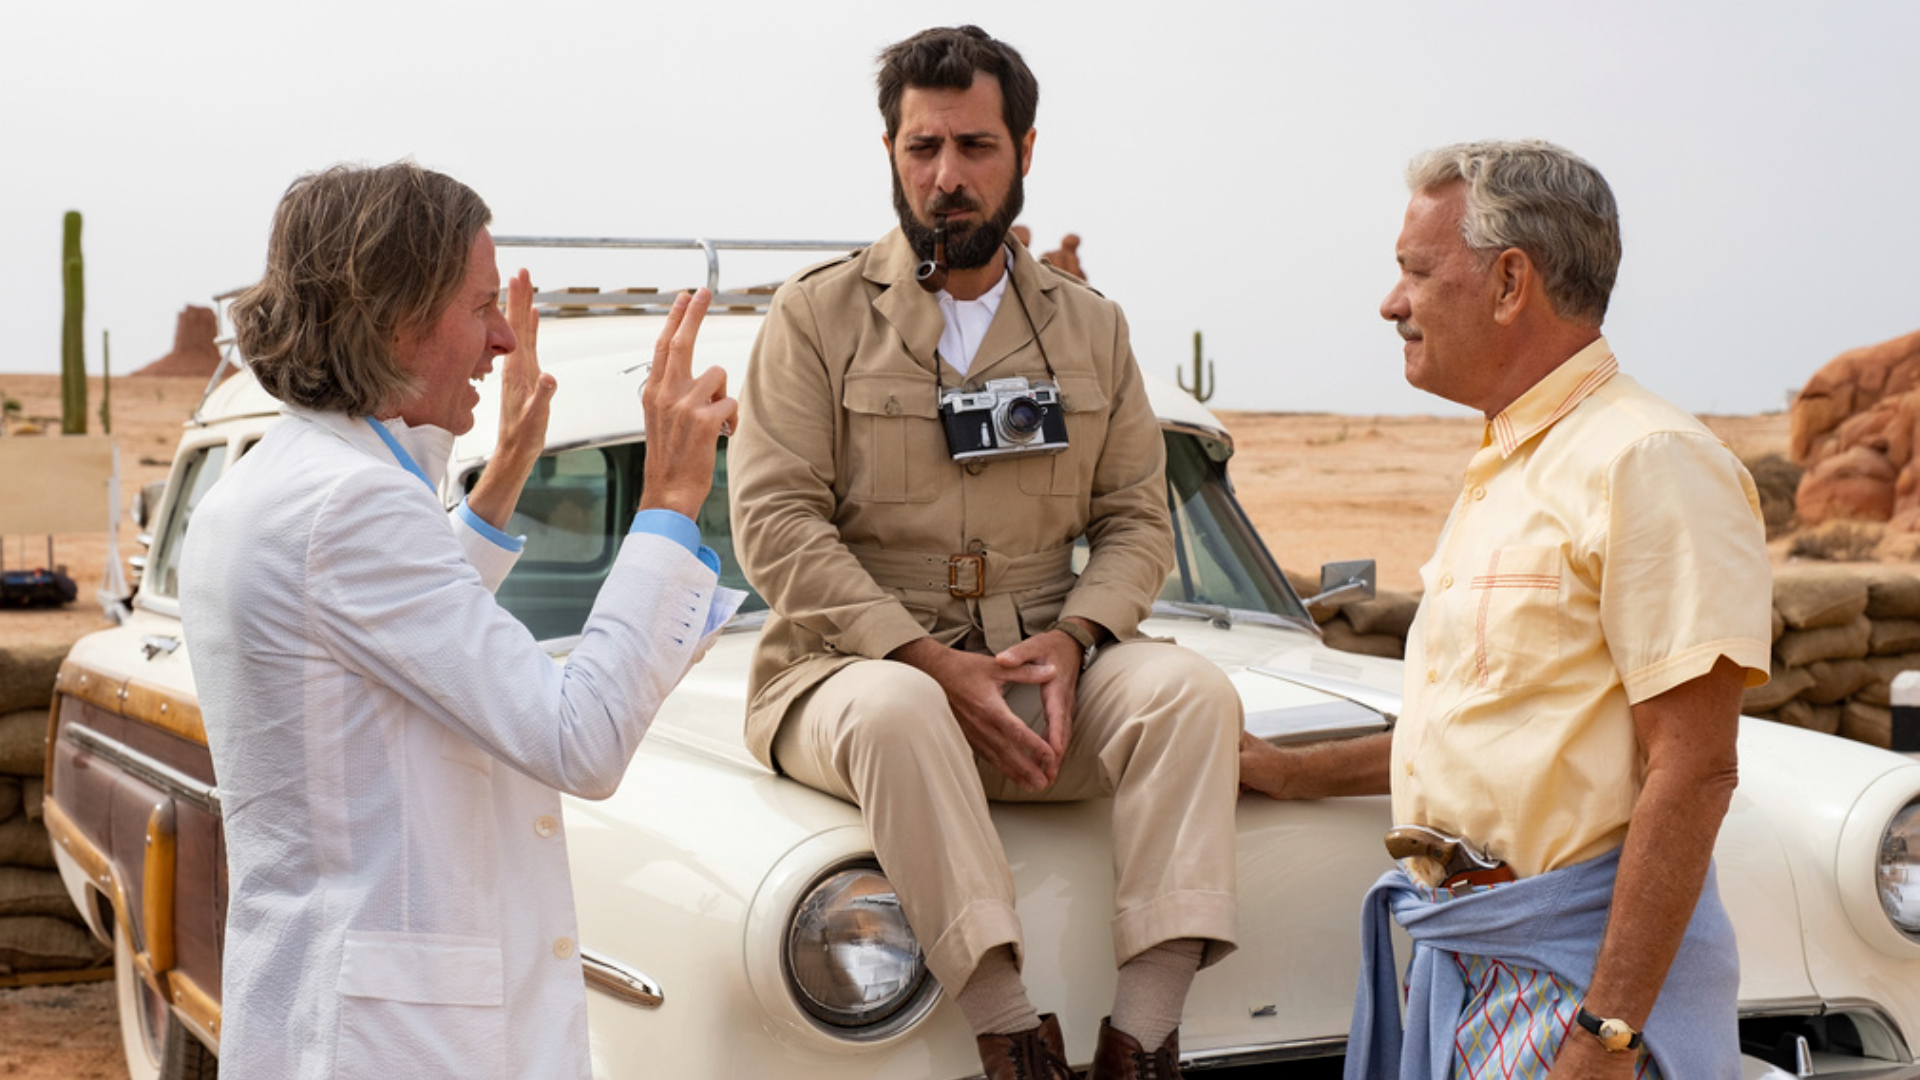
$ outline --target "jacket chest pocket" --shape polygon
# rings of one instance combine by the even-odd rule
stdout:
[[[1090,373],[1062,372],[1056,376],[1066,428],[1068,448],[1058,453],[1026,456],[1020,462],[1019,483],[1022,494],[1035,495],[1080,496],[1091,492],[1094,467],[1105,442],[1108,399],[1097,377]]]
[[[950,463],[931,378],[894,374],[848,373],[843,391],[843,406],[848,415],[848,450],[838,465],[845,477],[847,496],[851,501],[882,503],[925,503],[937,498],[936,474]]]
[[[1557,677],[1560,668],[1564,561],[1558,547],[1502,547],[1495,551],[1482,571],[1469,581],[1475,620],[1473,675],[1476,685],[1484,689],[1509,690],[1545,682]]]

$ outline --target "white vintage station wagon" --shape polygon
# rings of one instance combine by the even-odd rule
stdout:
[[[767,771],[742,746],[746,675],[765,605],[754,597],[664,706],[616,795],[599,803],[569,799],[566,810],[596,1077],[957,1078],[980,1072],[970,1031],[930,978],[855,808]],[[79,642],[61,673],[51,730],[47,818],[66,885],[96,934],[115,945],[127,1056],[135,1077],[214,1075],[220,1035],[220,954],[226,895],[218,778],[212,774],[178,616],[180,546],[200,498],[276,419],[277,405],[245,373],[214,388],[186,429],[151,525],[153,539],[130,620]],[[1740,741],[1742,780],[1717,848],[1719,881],[1741,943],[1741,1037],[1749,1075],[1920,1076],[1920,764],[1902,756],[1762,721],[1745,720]],[[1186,1067],[1195,1074],[1337,1076],[1356,985],[1360,896],[1389,863],[1380,838],[1390,822],[1383,797],[1282,803],[1249,793],[1238,805],[1241,948],[1196,980],[1180,1032]],[[1243,695],[1249,729],[1274,742],[1350,736],[1387,729],[1398,711],[1399,663],[1331,651],[1237,503],[1226,471],[1234,443],[1219,420],[1168,381],[1146,377],[1163,430],[1178,557],[1145,632],[1175,638],[1219,664]],[[541,361],[559,380],[547,446],[509,528],[528,537],[526,551],[497,596],[559,657],[574,641],[636,505],[647,443],[637,393],[670,293],[585,291],[542,293]],[[1061,1015],[1070,1059],[1084,1068],[1112,991],[1110,804],[994,807],[1016,879],[1034,1002]],[[721,364],[738,386],[771,290],[718,290],[717,250],[748,245],[703,242],[520,241],[545,246],[704,248],[717,298],[700,338],[696,365]],[[453,505],[486,464],[496,420],[492,397],[456,448],[443,497]],[[722,557],[726,584],[746,588],[731,554],[724,451],[699,526]]]

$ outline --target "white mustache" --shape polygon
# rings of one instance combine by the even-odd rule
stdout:
[[[1405,341],[1412,341],[1422,337],[1422,333],[1407,320],[1399,320],[1395,322],[1395,330]]]

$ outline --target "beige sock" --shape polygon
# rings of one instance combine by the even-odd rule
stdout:
[[[1028,997],[1010,945],[1002,945],[986,953],[967,983],[955,996],[955,1001],[976,1035],[1009,1034],[1030,1030],[1038,1026],[1041,1020]]]
[[[1132,1037],[1146,1050],[1158,1049],[1178,1026],[1189,989],[1204,953],[1205,943],[1198,939],[1175,939],[1149,948],[1119,967],[1114,1007],[1110,1022],[1114,1028]]]

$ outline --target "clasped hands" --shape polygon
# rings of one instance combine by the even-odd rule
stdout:
[[[1071,739],[1072,719],[1083,651],[1079,643],[1063,631],[1049,630],[990,656],[947,647],[931,638],[922,638],[895,651],[891,657],[921,669],[940,683],[965,738],[973,750],[1021,787],[1033,791],[1043,790],[1055,783]],[[1006,704],[1005,693],[1010,684],[1037,685],[1047,725],[1044,739]]]

